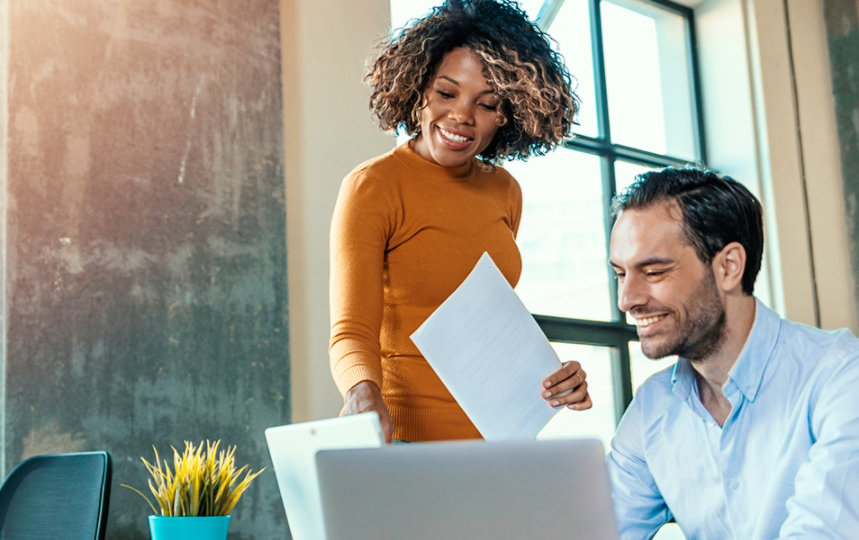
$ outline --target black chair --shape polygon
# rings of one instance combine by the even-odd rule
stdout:
[[[0,488],[0,540],[104,540],[107,520],[110,484],[112,472],[110,454],[104,451],[34,456],[14,467]]]

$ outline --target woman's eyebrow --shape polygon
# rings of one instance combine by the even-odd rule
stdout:
[[[456,80],[448,76],[444,75],[439,75],[438,78],[440,79],[444,79],[453,84],[460,87],[460,83]],[[495,94],[495,91],[490,87],[481,92],[481,94]]]

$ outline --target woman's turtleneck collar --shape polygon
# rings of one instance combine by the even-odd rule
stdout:
[[[408,141],[393,150],[393,154],[405,162],[408,166],[421,174],[435,178],[447,178],[452,180],[465,181],[473,174],[476,164],[476,158],[473,158],[466,163],[456,167],[445,167],[430,161],[421,156],[411,148],[411,141]]]

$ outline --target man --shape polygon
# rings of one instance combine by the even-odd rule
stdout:
[[[652,359],[678,355],[675,366],[657,374],[644,383],[622,419],[608,458],[617,515],[622,539],[648,538],[664,523],[674,519],[689,539],[859,538],[859,341],[847,331],[826,332],[782,319],[753,296],[754,282],[761,265],[763,234],[760,204],[748,190],[732,179],[696,169],[667,169],[642,174],[612,205],[616,219],[611,236],[610,262],[618,278],[618,304],[635,322],[643,353]]]

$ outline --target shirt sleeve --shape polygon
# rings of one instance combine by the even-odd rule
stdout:
[[[343,180],[332,217],[330,243],[330,268],[329,291],[331,326],[329,357],[331,372],[340,393],[344,395],[352,386],[364,380],[374,381],[381,389],[382,383],[381,355],[379,339],[383,306],[383,269],[385,250],[393,227],[392,198],[384,183],[362,171],[352,173]]]
[[[645,459],[641,433],[642,427],[640,409],[634,399],[622,418],[611,444],[611,450],[608,457],[608,465],[616,517],[621,540],[638,540],[651,538],[663,524],[671,520],[671,515],[650,472]]]
[[[809,411],[813,442],[809,452],[809,460],[800,466],[796,476],[794,493],[786,503],[788,515],[780,530],[780,538],[855,538],[859,527],[859,356],[856,352],[856,341],[852,341],[853,354],[844,354],[835,369],[827,370],[826,378],[816,390],[817,394]]]

